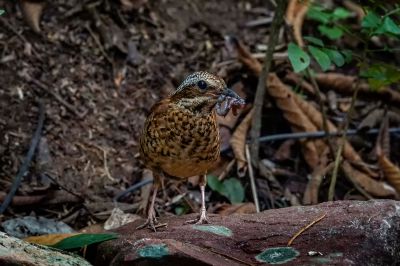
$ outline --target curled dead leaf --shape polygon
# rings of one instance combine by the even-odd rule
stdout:
[[[24,16],[24,18],[27,23],[34,32],[39,33],[40,33],[40,21],[43,10],[47,2],[43,1],[31,0],[20,0],[19,3]]]
[[[247,170],[247,162],[245,154],[245,148],[247,136],[248,129],[250,128],[252,117],[253,111],[251,110],[242,121],[240,125],[236,128],[235,132],[234,132],[230,141],[237,163],[237,171],[239,176],[242,177],[244,176]]]
[[[323,88],[332,89],[340,93],[348,95],[352,95],[354,92],[357,78],[355,77],[342,74],[338,73],[318,73],[315,77],[318,84]],[[360,82],[359,95],[362,97],[367,97],[376,100],[377,98],[388,103],[395,104],[400,104],[400,93],[394,90],[387,87],[383,87],[378,90],[371,90],[366,82]]]
[[[392,197],[396,195],[396,191],[393,187],[388,184],[384,182],[378,181],[372,178],[366,174],[356,169],[348,162],[344,161],[341,166],[345,174],[353,181],[363,189],[367,192],[374,196],[381,197]]]
[[[299,46],[302,47],[304,46],[304,42],[302,36],[302,28],[304,21],[306,15],[308,10],[310,1],[304,0],[305,1],[294,0],[290,0],[289,3],[286,13],[286,17],[287,23],[293,27],[293,34],[296,41]]]
[[[292,90],[281,81],[276,74],[269,74],[268,79],[268,85],[267,90],[270,95],[274,98],[277,105],[283,112],[284,117],[290,122],[292,130],[295,132],[313,132],[319,130],[310,120],[307,116],[299,107],[295,99],[299,97],[294,94]],[[324,150],[325,144],[320,140],[301,140],[303,151],[304,157],[309,166],[313,169],[318,165],[320,157],[320,152]]]
[[[399,167],[394,164],[383,154],[379,156],[378,161],[380,167],[383,173],[386,180],[395,188],[398,193],[400,193],[400,171]]]
[[[325,175],[326,175],[332,170],[334,166],[333,162],[329,164],[328,163],[328,148],[325,153],[322,156],[321,163],[316,167],[312,173],[310,178],[307,184],[306,189],[303,196],[303,204],[308,205],[318,204],[319,202],[318,200],[319,190],[321,183]]]

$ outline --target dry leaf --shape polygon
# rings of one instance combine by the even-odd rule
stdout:
[[[295,132],[313,132],[319,130],[301,110],[295,100],[298,96],[294,94],[290,88],[281,82],[281,80],[274,74],[269,74],[268,79],[268,85],[267,90],[270,95],[274,98],[277,105],[283,112],[284,117],[290,122],[292,130]],[[303,151],[304,157],[309,166],[313,169],[319,164],[320,154],[324,149],[325,145],[321,140],[301,140]]]
[[[221,215],[226,216],[234,214],[249,214],[256,213],[256,208],[254,204],[250,202],[246,202],[248,203],[243,203],[231,205],[229,204],[225,204],[219,207],[215,212],[216,213]]]
[[[297,0],[290,0],[286,13],[286,19],[287,23],[293,27],[293,34],[297,44],[301,47],[305,46],[304,45],[304,42],[302,38],[302,33],[301,33],[304,20],[308,10],[309,6],[309,1],[305,0],[301,1]]]
[[[325,175],[326,175],[332,170],[334,166],[333,162],[329,164],[328,163],[328,148],[322,157],[321,162],[314,170],[311,175],[311,177],[308,183],[307,184],[306,189],[303,196],[303,204],[308,205],[312,205],[317,204],[320,202],[318,200],[319,190],[321,183]]]
[[[296,143],[295,140],[291,139],[288,139],[283,142],[275,152],[273,157],[275,161],[282,161],[290,159],[292,154],[291,149],[292,151],[292,146]]]
[[[358,128],[360,130],[370,129],[375,127],[382,119],[384,115],[385,111],[386,110],[380,109],[376,109],[372,111],[359,123]]]
[[[253,111],[251,110],[242,121],[241,123],[236,129],[232,136],[230,141],[237,163],[237,171],[239,176],[244,176],[247,170],[247,162],[245,154],[245,148],[248,130],[249,129],[251,124]]]
[[[357,79],[356,77],[346,75],[338,73],[318,73],[315,77],[317,82],[321,87],[335,90],[336,91],[348,95],[352,95],[354,92]],[[378,90],[371,90],[366,82],[360,82],[359,95],[363,97],[367,97],[374,100],[379,99],[387,103],[396,104],[400,104],[400,93],[387,87],[383,87]]]
[[[360,24],[363,18],[364,18],[365,14],[363,7],[357,4],[350,0],[344,0],[343,3],[344,6],[348,9],[356,13],[359,22]]]
[[[313,95],[315,95],[315,91],[312,85],[307,81],[301,77],[297,74],[293,72],[290,72],[284,77],[284,81],[292,85],[293,86],[299,86],[302,90],[308,94]]]
[[[377,181],[366,174],[356,169],[348,162],[344,161],[341,166],[345,174],[358,185],[362,188],[367,192],[374,196],[381,197],[392,197],[396,195],[396,192],[394,188],[388,184],[384,182]]]
[[[62,234],[51,234],[39,236],[33,236],[25,238],[23,239],[28,242],[41,245],[54,245],[64,239],[75,235],[77,235],[80,233],[64,233]]]
[[[386,180],[395,188],[398,193],[400,193],[400,168],[395,165],[383,154],[379,157],[378,162]]]
[[[252,55],[245,45],[240,41],[234,38],[231,38],[232,46],[236,49],[238,60],[241,62],[257,75],[261,74],[262,66],[258,60],[252,56]]]
[[[114,208],[110,216],[104,224],[104,228],[105,230],[109,230],[117,228],[129,223],[143,218],[138,215],[129,213],[124,213],[121,209],[117,208]]]
[[[20,4],[22,12],[23,12],[24,18],[32,30],[37,33],[40,33],[40,17],[41,19],[42,12],[46,4],[46,2],[45,1],[25,0],[20,0]]]

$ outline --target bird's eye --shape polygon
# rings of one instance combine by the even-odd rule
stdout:
[[[202,90],[205,90],[206,89],[208,85],[207,84],[204,80],[201,80],[197,82],[197,86]]]

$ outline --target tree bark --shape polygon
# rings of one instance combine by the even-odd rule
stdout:
[[[269,210],[257,214],[224,216],[210,215],[211,225],[200,226],[185,224],[186,220],[194,219],[194,215],[161,218],[161,223],[169,223],[167,228],[159,228],[157,233],[146,229],[136,230],[135,228],[144,221],[135,221],[116,230],[121,238],[100,244],[97,250],[95,265],[227,265],[256,265],[265,263],[291,265],[400,265],[400,202],[389,200],[373,200],[371,201],[340,201],[324,203],[313,206],[303,206]],[[287,247],[288,241],[300,230],[325,214],[326,216],[303,232]]]

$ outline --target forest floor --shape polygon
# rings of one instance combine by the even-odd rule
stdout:
[[[230,116],[220,120],[223,142],[222,161],[212,173],[226,181],[239,182],[239,188],[233,185],[234,193],[218,190],[217,185],[207,191],[209,212],[226,214],[254,212],[253,197],[246,168],[243,164],[236,171],[235,162],[244,163],[231,151],[230,136],[243,120],[253,101],[259,74],[236,53],[245,46],[256,58],[264,58],[272,14],[263,1],[254,0],[248,1],[181,1],[175,0],[153,1],[68,1],[56,0],[44,6],[39,25],[36,11],[24,11],[12,1],[0,1],[0,6],[7,11],[0,19],[0,75],[1,79],[0,98],[0,198],[4,199],[27,153],[39,115],[39,101],[42,100],[45,108],[45,120],[38,150],[11,205],[0,220],[31,215],[45,217],[65,222],[76,230],[106,221],[115,205],[113,198],[131,186],[150,177],[140,162],[138,140],[145,119],[152,105],[170,93],[190,73],[201,69],[220,74],[228,84],[245,96],[248,106],[237,119]],[[261,210],[326,201],[332,167],[333,156],[327,156],[328,145],[322,141],[298,141],[291,139],[282,139],[277,141],[261,143],[260,168],[255,175]],[[385,176],[377,162],[376,146],[377,134],[348,138],[352,145],[352,151],[346,150],[344,166],[340,171],[334,199],[395,198],[396,194],[394,188],[386,184]],[[364,90],[356,103],[349,129],[380,128],[386,109],[393,128],[400,122],[397,93],[381,93]],[[356,66],[355,62],[340,69],[332,68],[325,78],[318,79],[328,120],[340,128],[350,105],[352,92],[350,88],[335,88],[333,80],[340,80],[328,74],[355,74]],[[158,195],[157,208],[160,215],[198,212],[200,195],[195,177],[188,182],[169,181],[165,192]],[[264,103],[262,136],[300,131],[322,130],[321,122],[315,122],[313,127],[306,129],[303,121],[289,121],[275,95],[269,94]],[[303,86],[292,72],[285,53],[287,37],[280,34],[272,71],[293,88],[298,97],[315,109],[319,108],[318,98],[309,83]],[[119,199],[121,208],[128,212],[143,212],[151,188],[147,185],[139,188]],[[392,134],[390,156],[398,162],[399,135]],[[337,44],[344,48],[356,50],[359,44],[350,37]],[[389,53],[381,53],[380,60],[399,61]],[[312,33],[316,26],[310,21],[304,31]],[[232,36],[240,41],[240,45],[232,48]],[[347,87],[351,87],[356,79],[350,79]],[[351,23],[356,24],[357,18],[351,17]],[[228,203],[244,202],[240,206]],[[236,196],[243,192],[243,197]]]

